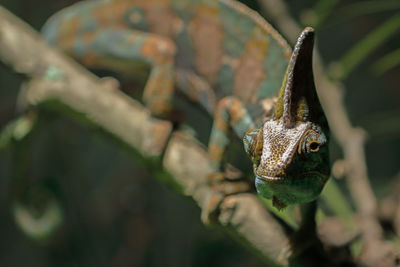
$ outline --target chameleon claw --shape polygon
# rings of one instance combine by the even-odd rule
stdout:
[[[212,173],[208,175],[208,181],[211,187],[211,191],[210,195],[203,206],[201,215],[201,219],[203,223],[207,225],[217,222],[221,204],[222,204],[227,196],[252,191],[252,187],[248,181],[243,180],[243,176],[242,173],[232,166],[226,168],[225,172],[218,172]]]
[[[223,202],[224,197],[221,193],[214,190],[213,189],[208,198],[207,198],[205,203],[202,208],[201,215],[201,220],[205,225],[209,225],[216,222],[217,220],[217,213],[219,209],[220,204]]]
[[[220,172],[214,172],[216,173],[212,173],[208,175],[207,180],[208,178],[208,183],[212,186],[217,183],[218,183],[222,182],[225,178],[224,173]]]
[[[227,165],[226,163],[225,169],[223,174],[225,178],[226,179],[230,181],[234,181],[241,180],[245,179],[245,177],[243,173],[238,169],[232,165],[228,163]]]

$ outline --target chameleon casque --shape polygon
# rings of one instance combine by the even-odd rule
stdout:
[[[164,117],[171,113],[175,85],[192,100],[200,104],[214,119],[208,149],[215,173],[210,175],[216,193],[210,199],[205,212],[209,212],[217,207],[223,196],[235,190],[225,188],[226,180],[223,176],[222,165],[225,151],[230,141],[228,133],[233,130],[239,138],[243,138],[245,150],[252,160],[257,191],[261,196],[272,199],[276,208],[283,208],[287,205],[312,201],[319,195],[329,176],[328,139],[329,128],[315,89],[312,67],[312,56],[314,33],[313,28],[307,28],[301,33],[293,52],[283,38],[260,15],[235,0],[100,0],[80,2],[57,13],[44,25],[43,32],[46,39],[88,67],[101,67],[132,74],[145,63],[152,67],[144,89],[143,100],[154,115]],[[207,221],[207,214],[202,218]]]

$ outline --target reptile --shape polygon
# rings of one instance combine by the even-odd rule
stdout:
[[[202,219],[207,222],[211,213],[215,211],[226,195],[249,190],[240,180],[226,177],[223,163],[226,150],[231,141],[230,132],[243,140],[245,150],[253,163],[256,190],[261,196],[272,200],[275,207],[282,209],[288,205],[313,201],[318,197],[330,174],[328,150],[329,127],[315,89],[312,66],[312,54],[315,31],[309,26],[302,31],[293,50],[279,33],[257,13],[239,2],[232,0],[94,0],[79,2],[53,15],[44,26],[42,31],[46,40],[88,67],[99,67],[121,72],[129,75],[141,70],[144,64],[151,68],[143,93],[143,100],[154,116],[166,118],[175,110],[172,104],[175,88],[179,88],[188,98],[198,104],[214,118],[208,146],[209,157],[215,171],[209,175],[214,192],[203,209]]]

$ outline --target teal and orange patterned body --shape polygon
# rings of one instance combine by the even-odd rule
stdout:
[[[115,66],[119,64],[120,68],[133,73],[134,68],[127,70],[136,61],[144,61],[150,64],[170,64],[173,71],[171,79],[175,79],[179,89],[188,90],[185,82],[190,83],[189,79],[196,75],[202,80],[205,88],[199,88],[198,102],[212,114],[219,100],[227,96],[235,96],[244,104],[256,120],[263,117],[262,100],[276,96],[280,88],[291,53],[291,49],[280,35],[256,13],[236,1],[228,0],[219,1],[211,0],[200,1],[192,0],[101,0],[99,1],[85,1],[63,10],[52,18],[45,26],[44,33],[47,39],[87,65],[92,66],[109,64]],[[271,109],[271,103],[267,103],[268,109]],[[111,46],[113,51],[106,51]],[[178,72],[185,73],[177,76]],[[207,86],[212,89],[209,93]]]
[[[314,152],[318,153],[318,149],[297,149],[301,146],[309,147],[312,141],[303,140],[314,140],[315,135],[322,136],[317,146],[322,146],[327,141],[323,132],[327,130],[327,125],[315,91],[310,63],[312,47],[313,30],[309,28],[304,31],[293,54],[287,43],[260,15],[234,0],[100,0],[81,2],[63,10],[52,17],[42,30],[46,39],[89,67],[103,67],[133,75],[145,64],[151,65],[151,70],[144,90],[143,99],[154,115],[167,117],[172,108],[172,99],[175,87],[179,88],[192,100],[198,103],[214,117],[214,123],[209,143],[209,154],[216,172],[220,174],[224,152],[229,143],[228,133],[231,129],[241,138],[245,138],[245,148],[255,164],[255,172],[261,194],[274,199],[278,206],[312,200],[318,195],[329,174],[329,168],[324,168],[316,182],[307,179],[306,186],[313,186],[313,193],[304,198],[290,196],[292,182],[284,179],[294,162],[308,161],[304,154]],[[305,164],[307,170],[299,172],[316,174],[311,169],[320,164],[328,164],[325,151],[322,158],[314,155],[311,161],[319,164]],[[270,160],[275,160],[276,177],[263,177],[262,170],[270,170],[263,165],[271,164]],[[290,141],[281,149],[277,140],[281,137]],[[302,190],[301,181],[292,177],[297,191]],[[292,93],[300,82],[303,89]],[[260,129],[276,129],[268,134]],[[298,159],[296,151],[306,151]],[[306,62],[306,68],[298,68],[302,62]],[[265,142],[276,142],[271,147]],[[267,125],[266,120],[274,121]]]

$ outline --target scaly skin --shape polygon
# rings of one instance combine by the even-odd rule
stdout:
[[[47,22],[42,32],[46,39],[89,67],[104,67],[132,75],[141,68],[143,62],[151,65],[151,72],[144,90],[144,101],[154,115],[167,117],[172,108],[171,103],[175,85],[191,99],[197,102],[215,118],[209,143],[209,154],[216,173],[211,175],[216,193],[211,197],[202,219],[207,222],[208,214],[216,208],[227,192],[224,188],[224,180],[220,172],[225,150],[229,143],[228,133],[232,129],[240,138],[244,138],[245,149],[253,160],[257,191],[264,197],[272,198],[276,207],[281,208],[289,204],[311,201],[317,197],[329,175],[327,143],[328,126],[316,94],[311,67],[313,36],[313,29],[307,28],[302,34],[291,57],[291,50],[284,39],[264,20],[257,14],[238,2],[231,0],[102,0],[98,1],[83,1],[58,13]],[[273,108],[276,102],[275,113]],[[279,99],[275,97],[279,93]]]
[[[261,128],[248,131],[244,139],[245,149],[253,160],[257,191],[262,195],[268,198],[272,198],[275,207],[282,208],[289,204],[309,202],[315,199],[320,193],[329,176],[330,170],[329,166],[328,139],[329,127],[316,93],[313,77],[312,66],[312,52],[314,36],[313,28],[306,28],[299,37],[291,58],[280,93],[273,118],[265,122]]]

